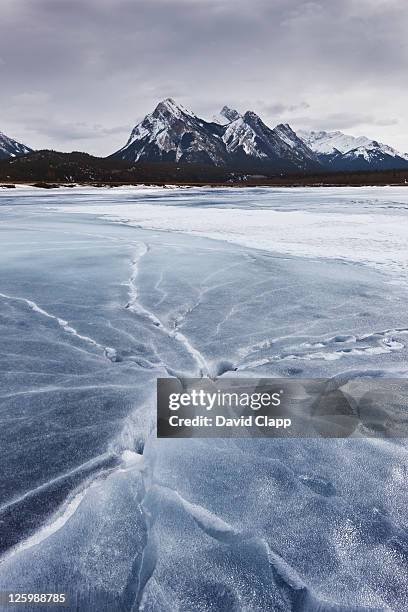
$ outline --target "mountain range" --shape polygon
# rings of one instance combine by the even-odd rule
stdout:
[[[296,133],[286,122],[270,129],[258,115],[249,110],[243,114],[226,106],[209,122],[204,120],[171,99],[166,98],[134,128],[126,145],[111,157],[134,162],[145,161],[170,161],[180,163],[200,163],[280,173],[301,171],[310,172],[321,171],[325,172],[400,169],[408,168],[408,154],[401,153],[389,146],[368,138],[349,136],[337,131],[330,132],[322,131],[300,131]]]
[[[387,145],[365,137],[354,137],[338,131],[294,131],[288,123],[282,123],[271,129],[254,111],[247,111],[243,114],[225,105],[210,121],[205,120],[168,97],[159,103],[153,111],[134,127],[126,144],[107,158],[113,160],[121,160],[131,164],[161,162],[185,165],[189,164],[269,174],[319,173],[408,169],[408,154],[399,152]],[[31,153],[32,149],[0,133],[0,159],[14,158]]]
[[[276,170],[280,172],[301,170],[306,171],[316,170],[321,165],[316,155],[291,129],[288,125],[280,125],[273,129],[269,128],[254,112],[248,111],[243,115],[225,106],[221,111],[219,121],[207,122],[169,98],[159,103],[153,112],[149,114],[134,128],[126,145],[111,157],[135,162],[144,161],[171,161],[181,163],[199,163],[244,168]]]
[[[323,131],[314,131],[308,132],[301,130],[299,135],[307,145],[316,153],[321,164],[327,168],[337,171],[403,169],[408,167],[408,154],[399,152],[387,145],[363,136],[359,137],[350,136],[338,131],[329,132]]]

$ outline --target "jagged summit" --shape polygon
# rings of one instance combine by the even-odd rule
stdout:
[[[250,110],[248,110],[244,113],[243,117],[245,121],[249,122],[258,123],[262,121],[258,115],[254,112]]]
[[[243,116],[239,116],[233,121],[226,126],[225,131],[222,137],[228,152],[243,160],[244,156],[265,160],[272,151],[268,141],[268,137],[263,134],[263,128],[261,120],[257,121],[257,116],[253,113],[247,111]]]
[[[241,116],[237,110],[230,107],[226,105],[224,105],[219,113],[215,114],[212,119],[214,122],[220,125],[225,126],[233,121],[237,119]]]
[[[244,156],[262,161],[263,164],[269,164],[277,169],[290,170],[309,170],[316,169],[320,165],[312,151],[298,138],[293,130],[287,125],[286,131],[278,128],[270,129],[254,111],[246,111],[242,117],[240,116],[226,127],[223,138],[229,153],[233,154],[243,161]]]
[[[171,98],[167,98],[159,103],[152,113],[148,114],[140,123],[135,126],[126,145],[113,156],[130,161],[170,161],[216,165],[225,165],[225,150],[220,137],[221,127],[207,122],[199,118],[193,113],[177,103]]]
[[[174,117],[181,118],[184,114],[195,118],[195,114],[191,111],[187,110],[184,106],[178,103],[172,98],[167,98],[160,102],[159,102],[152,114],[154,116],[160,116],[173,115]]]
[[[239,118],[240,117],[240,113],[235,109],[233,109],[225,105],[224,105],[219,114],[230,122],[235,120]]]
[[[294,141],[298,136],[288,123],[280,123],[273,129],[278,133],[279,133],[290,141]]]
[[[276,126],[273,131],[291,150],[293,155],[298,156],[300,165],[304,159],[305,160],[317,167],[319,166],[319,160],[316,154],[297,134],[288,123],[281,123]]]

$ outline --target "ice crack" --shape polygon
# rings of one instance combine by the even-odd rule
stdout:
[[[115,349],[111,347],[105,347],[92,338],[80,333],[65,320],[57,316],[50,313],[42,308],[35,302],[29,299],[0,293],[1,298],[25,304],[32,311],[43,316],[44,317],[54,321],[63,331],[96,348],[101,351],[106,358],[112,362],[116,361],[117,354]]]
[[[160,320],[155,314],[140,303],[139,294],[137,286],[137,281],[139,274],[139,268],[141,259],[148,253],[150,249],[149,245],[143,243],[138,250],[132,264],[132,274],[128,282],[129,290],[129,299],[126,308],[137,314],[146,318],[165,335],[181,344],[196,364],[201,376],[210,376],[210,369],[203,354],[193,345],[189,338],[177,328],[171,329]]]
[[[157,492],[165,495],[173,502],[181,506],[184,510],[207,535],[225,545],[243,544],[254,552],[259,559],[263,559],[270,567],[276,583],[282,597],[292,610],[303,612],[319,611],[324,612],[379,612],[379,608],[352,606],[328,602],[306,584],[295,568],[283,559],[270,545],[263,537],[255,533],[242,531],[233,526],[203,506],[191,502],[186,499],[175,489],[154,483],[147,492]],[[152,514],[146,507],[148,502],[146,493],[142,502],[142,511],[148,518],[148,529],[146,545],[139,575],[139,581],[135,603],[132,609],[137,610],[143,609],[145,589],[154,572],[157,561],[158,549],[151,532],[154,519]]]

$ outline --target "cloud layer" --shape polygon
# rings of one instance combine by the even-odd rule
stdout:
[[[286,120],[296,128],[342,129],[376,138],[408,151],[408,94],[405,86],[408,55],[408,6],[406,0],[223,0],[2,0],[2,17],[0,25],[0,74],[2,86],[0,129],[34,147],[50,147],[64,150],[84,149],[97,154],[108,154],[122,146],[134,124],[163,97],[172,96],[208,118],[223,104],[258,111],[271,125]]]

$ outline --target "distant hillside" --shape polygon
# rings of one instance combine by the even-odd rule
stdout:
[[[0,182],[11,182],[104,183],[161,182],[224,182],[229,180],[232,176],[230,172],[224,168],[193,164],[178,164],[170,162],[155,163],[150,161],[137,163],[111,158],[98,158],[82,152],[63,153],[47,150],[32,152],[26,156],[4,160],[0,160]]]
[[[244,170],[233,172],[224,167],[211,166],[187,163],[163,162],[133,162],[112,158],[100,158],[79,152],[65,153],[43,150],[20,157],[0,161],[0,183],[37,183],[60,184],[75,183],[101,185],[135,184],[139,183],[158,184],[187,184],[198,185],[202,184],[248,186],[264,185],[268,186],[373,185],[408,184],[408,170],[361,171],[327,172],[312,173],[300,172],[275,175],[271,174],[250,173]]]

